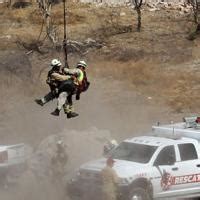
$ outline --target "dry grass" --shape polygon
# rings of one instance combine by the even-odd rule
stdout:
[[[127,83],[127,87],[130,87],[138,91],[146,96],[150,96],[160,101],[164,101],[172,108],[177,112],[181,112],[185,111],[190,112],[196,112],[196,107],[200,102],[199,98],[200,82],[199,78],[200,74],[199,72],[195,73],[193,71],[186,68],[180,69],[181,66],[172,66],[164,67],[157,63],[151,61],[144,60],[124,62],[114,61],[104,61],[100,60],[102,61],[97,62],[98,68],[92,69],[92,74],[97,74],[103,77],[108,76],[111,82],[113,78]]]
[[[80,4],[79,5],[80,7],[77,5],[70,4],[67,10],[66,9],[67,19],[67,24],[74,25],[81,23],[85,23],[87,16],[87,10],[83,9],[82,6],[84,5]],[[56,25],[63,25],[63,4],[58,4],[52,8],[52,18],[55,20],[53,20]]]
[[[33,12],[33,7],[28,7],[23,9],[22,8],[20,9],[8,9],[10,8],[5,9],[3,14],[6,19],[12,21],[14,24],[14,22],[19,23],[26,23],[30,22],[29,20],[31,15],[36,13]]]
[[[76,4],[70,3],[68,10],[69,16],[67,20],[70,39],[75,39],[79,40],[91,37],[95,39],[102,38],[106,42],[109,52],[104,52],[104,50],[97,51],[96,54],[87,55],[91,58],[96,56],[98,61],[97,68],[92,69],[92,73],[115,78],[125,80],[136,89],[143,93],[165,101],[176,110],[180,112],[184,108],[194,110],[199,102],[198,97],[199,73],[193,73],[192,69],[186,72],[186,68],[182,69],[181,64],[185,62],[193,62],[193,59],[199,59],[199,40],[191,42],[186,39],[192,25],[191,17],[182,16],[178,15],[176,11],[164,11],[152,13],[143,11],[143,25],[142,32],[138,33],[134,31],[134,27],[136,27],[136,15],[131,13],[131,10],[126,8],[98,8],[88,4]],[[42,20],[40,13],[35,5],[26,9],[10,10],[0,10],[0,18],[2,27],[7,27],[7,29],[1,29],[1,35],[8,34],[22,38],[26,42],[35,40],[40,31]],[[63,9],[62,4],[53,6],[52,11],[53,22],[58,28],[60,35],[62,39],[63,21]],[[133,31],[134,32],[123,34],[116,34],[116,28],[124,25],[133,25]],[[1,49],[9,48],[10,42],[6,41],[1,41]],[[7,22],[13,22],[14,26],[8,29],[8,24],[1,21],[6,17]]]

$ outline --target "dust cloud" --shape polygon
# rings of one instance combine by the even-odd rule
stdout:
[[[1,106],[0,125],[1,144],[25,143],[33,149],[33,153],[29,157],[27,170],[22,174],[16,178],[15,183],[6,185],[0,189],[2,200],[42,200],[46,199],[53,200],[61,200],[66,199],[65,192],[66,188],[54,181],[49,173],[50,167],[50,160],[55,152],[56,141],[62,139],[66,145],[66,150],[69,157],[66,167],[66,176],[64,182],[76,173],[76,169],[83,163],[90,160],[101,156],[104,142],[108,139],[114,138],[120,141],[128,137],[145,133],[151,129],[151,125],[159,121],[169,120],[172,115],[172,111],[161,103],[155,101],[144,94],[140,94],[127,85],[123,80],[116,80],[111,77],[102,77],[97,74],[89,74],[89,79],[91,82],[91,86],[87,92],[82,94],[80,100],[75,102],[75,108],[80,116],[76,118],[68,120],[62,112],[60,117],[51,116],[50,112],[54,110],[56,105],[56,99],[43,107],[38,106],[34,101],[34,99],[43,95],[48,91],[48,87],[39,82],[21,79],[20,74],[12,73],[12,69],[9,73],[3,70],[2,76],[1,92]],[[99,67],[97,63],[92,63],[93,67],[98,68]],[[26,68],[29,71],[34,71],[35,69]],[[179,116],[174,114],[175,118]],[[17,67],[21,67],[20,63]]]

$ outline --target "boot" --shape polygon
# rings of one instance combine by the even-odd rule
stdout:
[[[42,100],[40,99],[35,99],[35,101],[38,105],[43,106],[44,104]]]
[[[68,113],[67,114],[67,118],[71,118],[76,117],[80,114],[74,112],[70,112]]]
[[[60,110],[56,109],[51,113],[51,115],[58,116],[59,116],[60,112]]]

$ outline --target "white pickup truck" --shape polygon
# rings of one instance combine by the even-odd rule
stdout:
[[[152,132],[144,136],[135,137],[130,139],[126,139],[110,152],[110,154],[115,160],[114,168],[119,177],[118,189],[121,199],[126,200],[147,200],[161,198],[179,198],[200,197],[200,129],[198,129],[199,121],[196,121],[196,118],[185,118],[184,122],[173,124],[152,126]],[[101,178],[100,173],[106,162],[106,158],[102,158],[84,164],[80,167],[76,177],[69,182],[69,191],[72,197],[82,196],[94,192],[96,197],[99,196],[101,189]]]
[[[8,175],[13,175],[23,171],[24,170],[26,166],[27,152],[27,147],[23,144],[18,144],[14,145],[0,145],[0,182],[5,180],[3,179]]]

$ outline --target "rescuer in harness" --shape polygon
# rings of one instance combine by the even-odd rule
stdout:
[[[56,59],[53,59],[51,63],[52,69],[48,72],[47,81],[46,81],[49,86],[51,91],[41,99],[35,99],[36,103],[42,106],[55,98],[58,98],[58,102],[56,110],[54,112],[50,113],[55,116],[59,116],[60,111],[63,106],[65,113],[66,115],[67,113],[67,118],[75,117],[79,115],[73,111],[72,95],[76,93],[76,100],[80,100],[80,93],[86,91],[88,88],[90,84],[87,79],[85,69],[87,65],[84,61],[80,61],[77,65],[77,68],[73,69],[71,69],[65,68],[61,69],[61,65],[62,65],[60,61]]]
[[[61,69],[62,64],[61,63],[58,59],[54,59],[51,61],[51,65],[49,65],[53,68],[48,72],[46,83],[49,85],[50,89],[50,92],[44,96],[44,97],[40,99],[36,99],[35,102],[40,105],[42,106],[44,105],[55,98],[59,97],[58,96],[58,89],[62,81],[65,81],[71,78],[72,77],[64,75]]]
[[[80,61],[77,65],[77,67],[73,69],[65,68],[63,68],[63,73],[67,75],[67,76],[71,76],[72,78],[66,81],[64,81],[60,84],[59,89],[59,94],[57,107],[54,112],[51,113],[52,115],[59,116],[60,111],[62,108],[63,106],[64,110],[64,111],[67,116],[67,118],[69,118],[78,116],[78,114],[73,111],[73,106],[72,95],[75,94],[76,94],[76,100],[79,100],[81,92],[83,92],[87,90],[90,84],[87,79],[87,75],[86,74],[85,69],[87,66],[88,65],[84,62],[86,61]]]
[[[77,67],[73,69],[65,68],[63,69],[64,73],[65,74],[73,76],[77,77],[76,78],[76,82],[75,82],[77,86],[76,95],[76,100],[80,100],[80,95],[81,93],[86,91],[89,88],[90,82],[88,81],[86,71],[85,71],[87,67],[87,65],[85,61],[80,61],[77,63]]]

